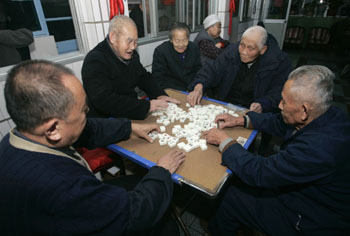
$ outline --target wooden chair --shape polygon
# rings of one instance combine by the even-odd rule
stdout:
[[[322,27],[314,27],[310,29],[308,37],[308,46],[311,48],[321,49],[327,47],[329,44],[331,36],[330,29]]]
[[[299,47],[302,45],[304,38],[304,36],[305,28],[297,26],[293,26],[295,27],[291,27],[287,28],[285,35],[284,42],[285,45],[290,46],[295,46]]]

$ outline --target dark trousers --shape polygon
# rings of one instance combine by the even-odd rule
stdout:
[[[290,210],[279,201],[274,195],[272,191],[263,190],[246,186],[230,186],[225,193],[218,209],[214,217],[209,223],[208,229],[215,236],[227,235],[234,236],[242,225],[256,229],[268,235],[275,236],[281,235],[285,236],[292,235],[344,235],[344,233],[335,231],[330,231],[313,227],[310,222]]]
[[[180,235],[179,229],[177,224],[174,219],[172,219],[169,209],[162,218],[156,225],[152,230],[145,232],[138,232],[129,236],[135,235],[152,236],[164,236],[162,235],[171,236],[176,236]],[[128,175],[130,176],[122,176],[112,180],[105,181],[104,183],[115,185],[116,185],[125,189],[130,192],[137,184],[140,180],[141,178],[137,176],[133,175]]]

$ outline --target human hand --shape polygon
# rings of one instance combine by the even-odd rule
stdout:
[[[189,93],[187,97],[187,101],[192,107],[197,104],[199,104],[202,98],[203,92],[203,85],[199,83],[195,86],[193,91]]]
[[[166,101],[157,99],[154,99],[150,101],[150,108],[149,112],[151,112],[157,110],[164,109],[168,107],[168,103]]]
[[[162,100],[168,102],[174,103],[176,104],[180,104],[181,102],[174,98],[168,96],[163,95],[161,96],[160,96],[156,99],[158,100]]]
[[[171,151],[166,154],[158,160],[157,165],[169,170],[169,171],[172,175],[184,161],[185,159],[185,154],[186,153],[175,150],[173,151]]]
[[[220,48],[222,48],[222,44],[223,43],[219,42],[215,44],[215,47]]]
[[[213,128],[208,131],[203,132],[203,135],[207,142],[211,144],[218,145],[222,144],[220,143],[222,142],[228,138],[230,137],[223,131],[216,128]]]
[[[137,137],[146,139],[148,142],[153,143],[153,142],[152,138],[148,135],[151,131],[156,130],[154,131],[160,132],[160,130],[158,126],[157,125],[149,124],[141,124],[131,123],[132,129],[132,131]]]
[[[250,106],[250,111],[253,111],[258,113],[262,113],[262,107],[260,103],[252,103]]]
[[[221,114],[217,116],[216,117],[214,121],[216,123],[218,123],[219,127],[216,127],[222,129],[226,127],[243,126],[244,126],[244,119],[242,116],[238,117],[235,117],[231,115],[227,114]]]

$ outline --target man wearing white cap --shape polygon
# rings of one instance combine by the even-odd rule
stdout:
[[[230,44],[229,41],[225,40],[220,37],[221,29],[221,20],[217,15],[213,14],[206,17],[203,22],[204,28],[195,38],[194,42],[198,44],[200,51],[201,62],[203,66],[207,61],[216,59],[220,53],[222,53],[226,47]]]

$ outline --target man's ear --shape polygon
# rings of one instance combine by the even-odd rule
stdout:
[[[109,40],[112,44],[113,43],[115,42],[117,38],[117,34],[116,33],[112,31],[113,32],[111,32],[107,35],[109,36]]]
[[[301,120],[305,122],[306,121],[307,121],[310,116],[310,111],[311,113],[310,106],[308,103],[303,103],[302,106],[301,116]]]
[[[266,52],[268,48],[267,45],[264,45],[262,49],[260,51],[260,55],[262,55]]]
[[[62,137],[60,131],[59,120],[55,118],[53,118],[46,122],[44,126],[45,126],[45,135],[48,140],[54,142],[58,142]]]

